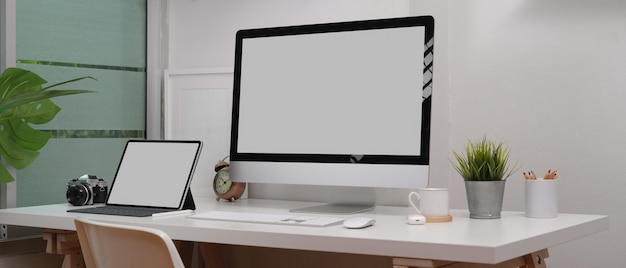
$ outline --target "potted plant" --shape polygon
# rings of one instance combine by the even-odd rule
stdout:
[[[5,165],[6,163],[16,169],[22,169],[30,165],[39,154],[39,150],[46,145],[51,136],[49,132],[42,131],[32,128],[31,124],[44,124],[50,122],[61,109],[49,99],[53,97],[90,92],[89,90],[49,90],[49,89],[69,83],[88,78],[96,80],[88,76],[69,80],[44,87],[47,81],[31,71],[18,68],[7,68],[0,75],[0,156],[5,164],[0,164],[0,183],[7,183],[15,180]]]
[[[468,203],[468,207],[470,212],[470,218],[485,219],[496,219],[500,217],[506,179],[512,175],[518,168],[516,164],[513,168],[509,164],[509,160],[510,148],[505,146],[503,142],[495,142],[484,137],[483,139],[474,142],[470,140],[466,143],[464,153],[453,152],[456,162],[454,166],[457,171],[464,179]]]

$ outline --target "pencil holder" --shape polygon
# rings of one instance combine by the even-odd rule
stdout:
[[[525,194],[526,216],[533,218],[553,218],[558,216],[558,180],[545,180],[542,178],[534,180],[525,180]]]

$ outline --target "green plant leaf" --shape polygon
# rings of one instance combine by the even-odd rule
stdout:
[[[52,88],[85,79],[95,79],[89,76],[72,79],[45,87],[42,86],[48,82],[31,71],[18,68],[7,68],[0,76],[0,154],[6,163],[17,169],[22,169],[30,165],[38,156],[40,151],[47,143],[51,136],[49,133],[34,129],[30,124],[44,124],[50,122],[61,109],[49,99],[55,97],[92,92],[88,90],[47,90]],[[0,183],[15,181],[4,165],[0,165]]]
[[[39,152],[34,150],[30,150],[21,146],[13,140],[13,136],[12,131],[8,130],[3,122],[2,127],[0,131],[0,154],[5,161],[13,167],[17,169],[22,169],[30,165],[39,154]]]
[[[2,100],[9,97],[22,92],[34,91],[38,91],[42,90],[42,85],[48,82],[34,73],[29,71],[17,68],[8,68],[0,74],[0,96]]]
[[[509,166],[509,162],[510,148],[506,147],[503,142],[496,143],[484,137],[482,140],[473,142],[469,139],[464,148],[464,155],[453,150],[453,154],[456,161],[453,165],[457,172],[462,176],[464,180],[471,181],[492,181],[505,180],[512,175],[515,171],[519,169],[518,165],[513,166]]]
[[[18,106],[13,109],[14,113],[12,117],[6,117],[9,119],[13,119],[20,118],[24,121],[28,123],[37,124],[44,124],[50,122],[56,115],[61,109],[60,107],[55,104],[50,100],[46,99]]]
[[[44,147],[47,143],[47,142],[51,137],[51,133],[38,130],[31,127],[30,124],[26,123],[19,119],[15,119],[11,120],[7,120],[8,123],[2,123],[2,128],[12,132],[13,137],[15,142],[22,147],[26,149],[31,150],[37,151]]]
[[[14,180],[13,176],[10,173],[5,165],[1,164],[0,165],[0,183],[6,183],[13,182]]]
[[[16,94],[12,95],[11,97],[5,98],[0,101],[0,113],[8,109],[13,108],[17,106],[23,105],[42,100],[47,100],[53,97],[63,96],[75,94],[88,93],[94,91],[84,90],[48,90],[44,91],[33,91]]]

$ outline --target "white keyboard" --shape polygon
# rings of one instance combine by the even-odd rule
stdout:
[[[308,216],[288,214],[272,214],[258,213],[236,212],[213,211],[203,212],[188,216],[188,218],[196,219],[239,222],[257,223],[303,226],[324,227],[343,222],[344,218],[339,218],[323,216]]]

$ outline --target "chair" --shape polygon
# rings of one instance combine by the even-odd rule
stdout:
[[[86,265],[89,268],[130,267],[138,267],[173,268],[184,267],[183,262],[173,242],[165,232],[155,229],[99,222],[81,218],[78,218],[74,220]]]

